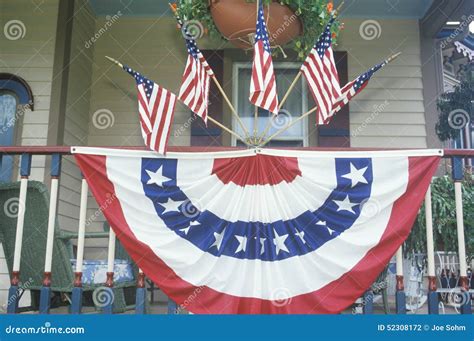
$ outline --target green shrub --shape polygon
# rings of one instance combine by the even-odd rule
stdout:
[[[435,178],[431,186],[432,194],[433,226],[435,251],[458,251],[456,215],[454,189],[454,182],[447,176]],[[466,255],[474,255],[474,181],[472,179],[466,179],[463,183],[463,208],[466,248]],[[424,204],[417,218],[410,235],[406,240],[404,249],[405,253],[418,252],[426,252],[426,236],[425,211]]]

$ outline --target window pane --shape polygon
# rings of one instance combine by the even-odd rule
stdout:
[[[9,92],[0,92],[0,146],[10,146],[13,144],[15,123],[16,118],[17,98]],[[12,174],[12,170],[13,158],[10,156],[4,156],[2,161],[2,165],[0,168],[0,182],[7,182],[11,180]]]
[[[17,105],[17,101],[16,97],[9,93],[0,93],[0,145],[7,146],[13,144],[13,130],[15,123],[15,116]]]
[[[239,114],[248,130],[252,133],[254,128],[254,113],[255,107],[251,104],[249,100],[251,73],[252,71],[250,67],[238,68],[238,87],[237,85],[238,97],[237,102]],[[301,80],[294,88],[284,105],[278,119],[273,120],[273,123],[269,132],[270,135],[282,128],[294,119],[300,116],[303,112],[303,97],[304,95]],[[275,67],[277,90],[280,102],[282,100],[287,91],[299,70],[297,69]],[[281,140],[303,140],[304,132],[304,122],[302,121],[294,125],[284,133],[275,139]],[[258,130],[260,135],[263,132],[269,120],[270,112],[259,108]],[[238,133],[244,135],[239,124],[235,124],[234,128],[238,131]]]

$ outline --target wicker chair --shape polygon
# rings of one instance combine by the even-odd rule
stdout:
[[[37,311],[39,303],[39,294],[42,284],[45,256],[46,240],[48,219],[49,195],[47,188],[43,183],[29,180],[28,184],[20,272],[22,283],[28,282],[28,288],[31,292],[32,303],[31,308]],[[70,232],[60,229],[56,222],[55,231],[55,237],[53,251],[52,276],[51,290],[60,301],[70,301],[70,297],[73,287],[74,275],[71,261],[74,257],[72,240],[77,238],[77,233]],[[8,213],[8,201],[19,196],[20,183],[0,183],[0,232],[8,268],[10,275],[12,270],[17,218],[13,215]],[[123,312],[133,307],[136,285],[135,280],[131,281],[115,283],[114,288],[115,299],[114,304],[114,312]],[[92,305],[92,292],[105,284],[83,284],[84,294],[84,305]],[[96,232],[94,233],[86,233],[86,238],[108,238],[108,232]],[[125,299],[125,289],[127,293],[128,300]]]

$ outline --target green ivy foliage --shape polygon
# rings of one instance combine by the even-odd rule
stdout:
[[[432,196],[433,226],[435,251],[451,251],[458,252],[456,215],[454,189],[454,182],[447,176],[435,178],[431,186]],[[474,256],[474,182],[470,174],[463,183],[463,207],[465,231],[466,251],[466,255]],[[404,249],[405,253],[420,252],[426,253],[426,233],[425,210],[423,205],[417,218],[410,235],[405,243]]]
[[[297,53],[299,60],[304,60],[314,45],[316,40],[320,35],[329,19],[330,15],[327,10],[328,0],[278,0],[280,4],[289,6],[300,19],[303,25],[303,35],[297,37],[285,47],[291,48]],[[205,26],[210,37],[226,40],[216,27],[209,9],[209,0],[179,0],[178,2],[180,15],[186,20],[197,20],[204,26]],[[332,32],[336,35],[333,43],[336,43],[341,24],[337,19],[332,26]],[[262,0],[265,5],[271,4],[272,0]],[[255,0],[245,0],[246,2],[255,3]]]

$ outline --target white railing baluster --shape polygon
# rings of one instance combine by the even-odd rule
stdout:
[[[113,307],[115,296],[114,298],[113,287],[114,270],[115,264],[115,254],[116,236],[112,228],[110,228],[109,233],[108,248],[107,271],[107,277],[106,286],[110,291],[108,297],[112,298],[107,300],[106,304],[103,308],[103,312],[106,314],[113,314]]]
[[[82,305],[82,280],[83,262],[84,254],[85,238],[86,218],[87,210],[88,190],[88,186],[87,181],[83,178],[81,186],[80,212],[79,223],[77,249],[76,264],[74,286],[72,296],[72,304],[71,311],[73,314],[77,314],[81,313]]]
[[[14,256],[13,265],[13,272],[19,272],[20,270],[21,257],[24,222],[25,210],[27,191],[28,182],[28,178],[21,178],[20,183],[20,191],[19,195],[17,223],[16,229],[15,244]]]
[[[437,292],[435,271],[434,252],[433,224],[432,206],[431,191],[431,186],[429,186],[425,196],[425,212],[426,234],[427,255],[428,269],[428,310],[429,314],[438,314],[439,311],[438,306],[438,297]]]
[[[27,195],[28,181],[31,171],[31,154],[23,154],[21,158],[20,174],[21,178],[20,183],[20,189],[18,201],[17,221],[15,241],[14,255],[12,272],[11,285],[9,291],[7,307],[7,313],[12,314],[17,312],[19,297],[18,287],[20,280],[20,270],[23,236],[24,226],[24,222],[26,207],[26,199]]]
[[[44,274],[40,298],[40,313],[45,314],[49,313],[50,308],[51,286],[53,248],[56,219],[57,204],[59,184],[59,180],[61,165],[61,154],[55,154],[52,156],[51,167],[51,184],[48,221],[46,250],[45,255],[45,261]]]
[[[51,190],[49,208],[48,228],[47,233],[47,239],[45,261],[45,267],[44,269],[45,273],[51,272],[52,264],[53,249],[54,235],[54,230],[56,219],[56,213],[59,179],[54,177],[51,181]]]
[[[463,214],[462,191],[462,182],[454,182],[455,190],[456,214],[457,227],[458,247],[460,269],[460,273],[461,277],[467,277],[467,273],[466,254],[465,247],[464,224]]]

